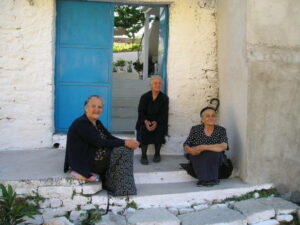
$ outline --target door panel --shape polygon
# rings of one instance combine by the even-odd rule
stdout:
[[[55,128],[56,132],[67,132],[68,128],[73,120],[83,114],[84,109],[83,104],[85,99],[91,95],[98,95],[102,97],[105,103],[104,110],[100,119],[107,128],[110,129],[111,117],[111,74],[112,54],[114,3],[92,2],[71,0],[57,0],[57,22],[55,84]]]

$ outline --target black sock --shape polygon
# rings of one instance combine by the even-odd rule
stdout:
[[[148,145],[143,145],[141,146],[142,152],[142,158],[147,158],[147,149]]]
[[[162,144],[155,144],[155,156],[160,156],[160,151]]]

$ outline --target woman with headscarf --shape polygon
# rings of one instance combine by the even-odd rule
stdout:
[[[216,110],[211,107],[206,107],[200,111],[201,124],[192,127],[189,135],[187,139],[184,143],[184,150],[187,154],[190,164],[181,164],[182,167],[187,170],[187,172],[198,179],[197,186],[211,186],[219,184],[219,167],[222,161],[223,151],[228,150],[228,141],[226,133],[226,129],[220,126],[216,125],[217,118],[216,117]]]

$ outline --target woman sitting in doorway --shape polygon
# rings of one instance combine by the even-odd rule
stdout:
[[[222,152],[228,149],[228,141],[225,128],[220,126],[216,125],[217,118],[216,117],[216,110],[211,107],[206,107],[201,110],[200,114],[201,120],[201,125],[193,126],[187,139],[184,143],[184,151],[186,152],[191,164],[191,168],[188,168],[189,164],[181,164],[182,167],[187,170],[188,173],[196,177],[198,180],[197,186],[211,186],[219,184],[219,167],[222,161],[223,154]]]
[[[160,151],[161,147],[165,142],[165,135],[167,135],[168,129],[168,118],[169,100],[168,96],[161,92],[162,84],[162,80],[160,76],[151,76],[150,81],[150,85],[151,91],[147,92],[141,96],[138,108],[138,119],[136,124],[137,136],[137,140],[141,143],[140,145],[142,152],[141,163],[144,165],[148,165],[147,150],[149,144],[154,144],[155,148],[155,152],[153,162],[160,162],[161,160]]]
[[[140,143],[134,140],[123,140],[113,136],[111,134],[98,119],[103,111],[103,101],[101,97],[95,95],[91,96],[85,101],[84,106],[85,114],[75,120],[70,127],[67,136],[67,142],[64,168],[64,172],[71,170],[71,174],[77,178],[87,181],[98,181],[102,180],[104,188],[105,188],[113,193],[111,194],[120,196],[125,195],[132,195],[136,194],[136,189],[133,174],[133,150],[137,148]]]

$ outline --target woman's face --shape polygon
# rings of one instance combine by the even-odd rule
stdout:
[[[150,87],[152,90],[153,91],[158,92],[160,91],[162,87],[162,83],[160,79],[156,78],[158,79],[153,79],[151,82]]]
[[[92,97],[88,102],[85,107],[85,112],[87,117],[91,120],[96,120],[100,117],[103,110],[103,105],[102,101],[98,98],[94,97]]]
[[[215,111],[211,109],[209,109],[205,110],[202,114],[202,116],[201,120],[204,125],[215,125],[217,120],[216,113]]]

